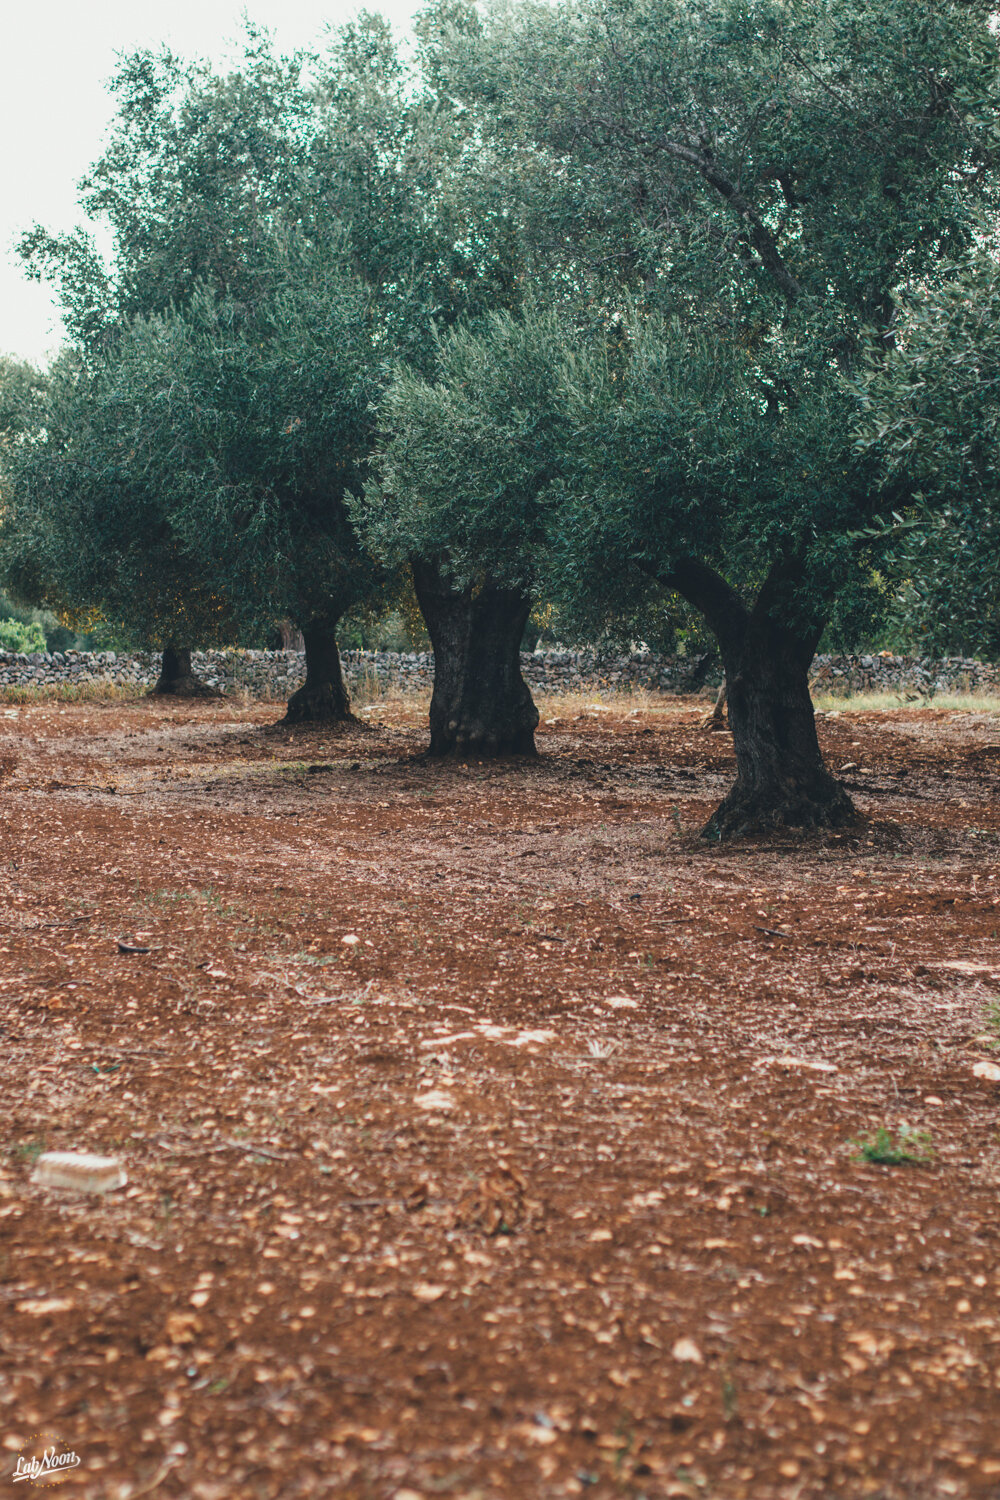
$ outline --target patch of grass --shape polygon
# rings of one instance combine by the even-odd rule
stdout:
[[[1000,999],[994,999],[987,1003],[985,1022],[992,1046],[1000,1051]]]
[[[885,1127],[880,1127],[873,1135],[852,1140],[851,1144],[858,1149],[855,1161],[886,1165],[926,1165],[934,1160],[934,1152],[929,1132],[915,1130],[903,1124],[895,1135]]]
[[[159,888],[137,898],[137,905],[167,911],[175,910],[181,903],[196,903],[204,906],[218,915],[234,920],[242,920],[244,915],[238,908],[226,904],[211,886],[203,889],[183,891]]]
[[[31,1166],[46,1149],[45,1136],[38,1136],[29,1141],[15,1143],[11,1148],[11,1154],[14,1160],[24,1162]]]
[[[430,685],[400,678],[391,680],[379,676],[370,665],[366,664],[360,673],[352,674],[350,685],[352,705],[356,709],[375,706],[392,707],[409,707],[416,703],[429,706],[431,691]]]
[[[630,714],[675,715],[680,713],[689,714],[692,709],[703,709],[707,712],[710,707],[706,699],[698,695],[685,695],[654,691],[640,686],[618,688],[598,682],[584,690],[573,689],[562,693],[539,689],[532,694],[544,725],[547,717],[565,720],[579,716],[592,717],[597,720],[610,713],[625,716]]]

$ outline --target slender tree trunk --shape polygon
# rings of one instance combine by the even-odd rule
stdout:
[[[281,640],[281,650],[288,652],[303,652],[305,648],[302,631],[288,618],[277,621],[277,627]]]
[[[737,767],[737,780],[702,832],[706,838],[725,838],[764,833],[783,827],[817,828],[847,826],[858,818],[847,792],[826,769],[818,741],[807,676],[823,625],[817,620],[796,628],[781,622],[795,616],[796,590],[803,587],[795,559],[774,564],[751,610],[724,579],[711,568],[690,559],[659,580],[679,592],[704,615],[719,644],[723,658],[729,723],[733,736]]]
[[[305,647],[306,679],[303,685],[289,698],[284,723],[344,722],[352,720],[349,694],[343,674],[336,636],[336,619],[315,619],[302,628]]]
[[[150,691],[150,695],[168,695],[184,697],[217,697],[218,693],[194,675],[191,663],[191,649],[168,643],[163,649],[160,676]]]
[[[450,584],[439,563],[419,561],[412,564],[415,589],[433,646],[435,661],[434,687],[430,711],[430,754],[484,759],[499,756],[535,754],[534,732],[540,718],[520,671],[520,645],[532,602],[526,593],[490,581],[475,588],[457,589]]]
[[[727,689],[727,683],[724,675],[718,691],[712,713],[705,722],[705,727],[712,732],[724,732],[728,727],[726,715]]]

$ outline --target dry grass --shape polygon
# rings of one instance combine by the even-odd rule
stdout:
[[[702,709],[707,716],[711,711],[716,689],[705,689],[697,696],[659,692],[640,686],[618,687],[599,683],[587,689],[532,692],[542,723],[584,717],[644,715],[672,716]],[[1000,694],[985,692],[955,692],[928,696],[904,691],[849,694],[813,691],[815,710],[824,713],[890,712],[925,707],[958,712],[1000,713]],[[388,683],[366,668],[350,685],[354,710],[363,716],[404,718],[410,723],[426,715],[431,693],[429,685],[404,686],[399,680]],[[124,702],[146,696],[146,686],[100,680],[1,686],[0,703],[27,705],[49,702]],[[223,701],[244,708],[254,703],[285,703],[285,693],[264,697],[237,683],[228,688]]]
[[[350,682],[351,699],[356,709],[375,705],[391,707],[409,706],[416,702],[430,703],[430,686],[417,685],[405,687],[400,680],[386,681],[366,665],[358,675],[352,675]]]
[[[918,695],[901,690],[897,692],[864,693],[853,695],[840,695],[813,692],[813,700],[816,711],[828,713],[873,712],[888,712],[932,707],[937,710],[1000,713],[1000,696],[994,693],[940,693],[932,696]]]
[[[0,702],[27,705],[48,702],[93,702],[133,700],[144,695],[147,689],[137,684],[120,684],[105,680],[98,681],[46,683],[35,685],[6,685],[0,688]]]
[[[715,690],[702,696],[662,693],[639,687],[616,688],[599,685],[585,690],[578,689],[562,692],[536,691],[533,696],[542,720],[572,718],[580,715],[598,717],[611,714],[626,717],[630,715],[671,715],[690,712],[693,707],[710,713]]]

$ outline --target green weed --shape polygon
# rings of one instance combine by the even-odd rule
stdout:
[[[1000,999],[993,999],[988,1003],[986,1011],[986,1025],[991,1043],[995,1048],[1000,1049]]]
[[[857,1149],[856,1161],[885,1165],[928,1165],[934,1158],[934,1152],[929,1132],[917,1131],[903,1124],[896,1135],[884,1127],[880,1127],[872,1136],[855,1139],[851,1142]]]
[[[14,1159],[33,1165],[39,1156],[47,1149],[44,1136],[39,1136],[29,1141],[16,1143],[11,1147],[11,1153]]]

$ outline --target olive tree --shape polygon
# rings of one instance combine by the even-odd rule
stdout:
[[[80,374],[61,394],[74,408],[61,445],[47,436],[21,480],[21,519],[35,502],[48,513],[50,578],[88,593],[69,530],[51,522],[52,501],[74,495],[82,556],[92,555],[90,600],[112,608],[98,560],[117,554],[114,617],[147,633],[150,616],[216,636],[215,617],[192,604],[207,597],[234,635],[259,630],[263,621],[288,614],[306,638],[307,681],[288,706],[290,719],[337,718],[350,712],[334,634],[342,613],[385,581],[355,541],[344,505],[349,488],[358,485],[370,428],[368,412],[379,370],[370,305],[353,267],[350,231],[358,212],[354,168],[331,177],[331,106],[303,82],[300,59],[276,59],[265,40],[251,32],[242,64],[226,75],[161,54],[140,53],[124,58],[113,86],[120,104],[109,145],[81,186],[87,215],[113,231],[113,256],[106,266],[85,233],[54,237],[37,228],[20,246],[30,272],[56,281]],[[349,35],[332,46],[326,75],[349,75],[355,61]],[[170,634],[165,664],[184,663],[183,637]],[[103,500],[83,501],[96,474]],[[60,537],[68,546],[62,559],[54,551]]]
[[[353,509],[360,528],[377,551],[411,562],[416,593],[435,650],[435,681],[430,713],[431,753],[484,756],[533,753],[538,714],[520,670],[520,644],[541,574],[547,541],[546,498],[564,450],[563,409],[553,377],[563,348],[558,324],[553,315],[495,313],[473,327],[456,327],[440,337],[429,372],[399,366],[380,404],[374,477]]]
[[[437,13],[436,66],[491,138],[529,145],[550,167],[552,221],[593,254],[603,242],[608,293],[744,356],[739,376],[761,419],[745,426],[747,450],[726,446],[714,463],[705,433],[706,462],[681,485],[653,483],[658,462],[626,467],[636,482],[627,489],[608,464],[622,449],[589,442],[591,471],[574,479],[584,517],[604,505],[604,537],[619,536],[627,565],[677,592],[712,626],[726,664],[739,780],[709,829],[720,835],[786,824],[837,825],[852,816],[851,803],[822,766],[807,685],[808,664],[839,590],[853,586],[855,540],[898,503],[898,489],[855,451],[844,381],[857,369],[871,337],[884,349],[891,344],[898,288],[934,276],[941,258],[971,242],[982,203],[993,203],[1000,76],[990,5],[972,0],[841,0],[836,6],[803,0],[596,0],[550,5],[525,0],[478,15],[451,5]],[[625,406],[650,440],[646,457],[657,460],[657,422],[683,450],[686,439],[667,412],[657,416],[657,384],[641,389],[648,361],[661,358],[638,341]],[[674,401],[684,381],[683,354],[661,397]],[[621,411],[616,392],[608,389],[608,411]]]

